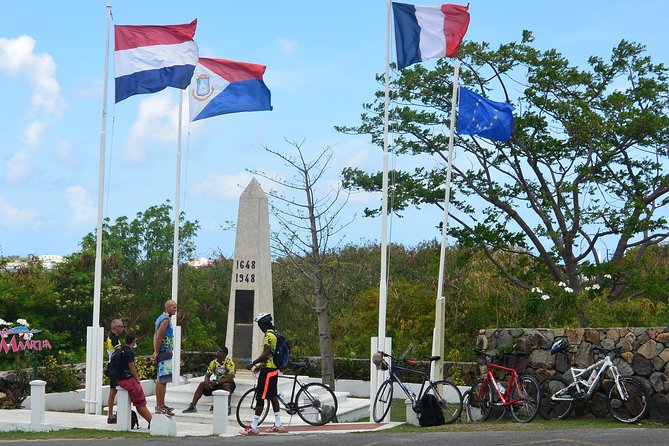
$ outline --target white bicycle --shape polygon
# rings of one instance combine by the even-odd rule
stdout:
[[[563,377],[550,377],[542,381],[541,386],[542,395],[539,412],[544,418],[551,420],[561,420],[567,418],[573,410],[575,402],[581,400],[590,400],[599,384],[603,381],[609,371],[612,381],[606,395],[607,406],[610,414],[616,419],[625,423],[634,423],[644,418],[648,413],[650,396],[644,386],[638,381],[630,377],[621,377],[616,366],[611,361],[610,353],[619,354],[619,349],[608,350],[594,345],[592,351],[605,354],[604,358],[586,368],[571,367],[572,381],[569,385]],[[552,354],[561,353],[565,355],[569,355],[569,345],[566,340],[562,339],[554,342],[551,350]]]

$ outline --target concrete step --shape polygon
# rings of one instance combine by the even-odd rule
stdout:
[[[213,404],[213,397],[202,396],[197,405],[198,412],[185,414],[182,412],[191,401],[196,389],[203,377],[189,378],[186,383],[176,386],[168,386],[166,397],[166,404],[174,408],[177,421],[211,424],[213,420],[213,412],[209,411]],[[369,400],[365,398],[351,398],[349,392],[335,391],[338,403],[337,420],[341,422],[352,422],[368,417],[369,411]],[[256,380],[237,377],[235,381],[237,386],[231,397],[231,414],[228,418],[231,425],[237,425],[235,412],[240,397],[249,389],[256,385]],[[290,396],[292,390],[293,381],[288,379],[279,379],[278,391]],[[297,415],[291,417],[282,411],[282,423],[305,424]],[[320,379],[299,376],[299,380],[304,383],[313,382],[320,382]],[[155,396],[148,396],[147,400],[148,406],[152,411],[155,406]]]

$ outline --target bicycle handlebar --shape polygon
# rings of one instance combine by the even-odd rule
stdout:
[[[381,351],[378,352],[381,353],[383,357],[388,357],[397,362],[404,362],[413,365],[418,365],[418,361],[413,359],[401,358],[395,357],[388,353]],[[424,360],[427,361],[432,362],[441,359],[441,357],[439,356],[431,356],[427,357],[424,357]]]
[[[608,349],[598,346],[592,346],[593,353],[594,352],[604,353],[606,355],[613,353],[617,356],[620,352],[621,348],[619,347],[612,349]]]
[[[519,351],[514,351],[507,353],[501,354],[491,355],[482,350],[475,348],[471,350],[479,356],[482,356],[486,358],[488,358],[492,361],[495,359],[502,358],[506,356],[510,356],[523,357],[527,356],[527,353]]]

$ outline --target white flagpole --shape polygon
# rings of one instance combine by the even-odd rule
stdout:
[[[94,277],[93,313],[92,326],[87,329],[86,365],[85,413],[93,413],[100,414],[102,407],[102,366],[103,330],[100,326],[100,310],[102,263],[103,210],[104,192],[104,184],[106,133],[106,114],[108,89],[109,52],[110,40],[111,5],[107,5],[106,46],[104,76],[102,118],[100,141],[98,199],[98,213],[96,241],[96,251]]]
[[[443,294],[443,289],[445,269],[445,259],[450,198],[451,176],[457,102],[459,77],[460,60],[456,58],[454,66],[453,86],[452,95],[452,105],[450,119],[450,130],[448,150],[448,158],[446,175],[445,192],[444,211],[442,233],[438,287],[436,303],[435,322],[435,331],[433,335],[433,347],[432,354],[441,356],[441,360],[433,362],[431,373],[432,380],[439,380],[443,379],[444,346],[445,310],[445,300]]]
[[[389,74],[390,52],[390,26],[391,0],[387,0],[387,7],[386,57],[385,78],[384,113],[384,135],[383,146],[384,150],[383,159],[382,190],[382,216],[381,253],[380,288],[379,302],[378,343],[379,349],[382,349],[385,344],[386,324],[387,290],[387,222],[388,218],[387,214],[388,188],[388,125],[389,115],[388,111],[389,95]]]
[[[391,353],[387,347],[391,345],[386,338],[387,278],[387,222],[388,218],[387,213],[388,189],[388,118],[389,84],[390,42],[390,32],[391,0],[387,0],[386,52],[385,83],[384,110],[384,138],[383,147],[384,149],[383,160],[382,193],[382,214],[381,221],[382,225],[381,244],[381,261],[379,295],[379,306],[378,335],[376,339],[376,351],[383,351]],[[370,374],[370,398],[374,398],[379,386],[384,380],[388,373],[381,371],[376,372],[373,364],[370,363],[372,372]],[[375,353],[374,348],[374,339],[372,339],[372,351],[370,357]],[[372,407],[370,404],[370,420],[372,415]]]
[[[180,98],[179,103],[177,161],[176,170],[176,186],[174,216],[174,231],[173,254],[172,276],[171,299],[178,303],[179,253],[179,239],[180,217],[180,187],[181,165],[182,126],[183,91],[179,91]],[[180,328],[177,324],[177,312],[173,317],[172,323],[174,330],[174,342],[172,368],[173,366],[173,385],[180,385],[180,367],[181,335]]]

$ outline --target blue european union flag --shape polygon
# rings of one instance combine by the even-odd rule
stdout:
[[[478,135],[493,140],[505,142],[509,140],[513,129],[513,112],[514,108],[513,104],[492,101],[464,87],[460,87],[459,108],[457,131],[459,135]]]

